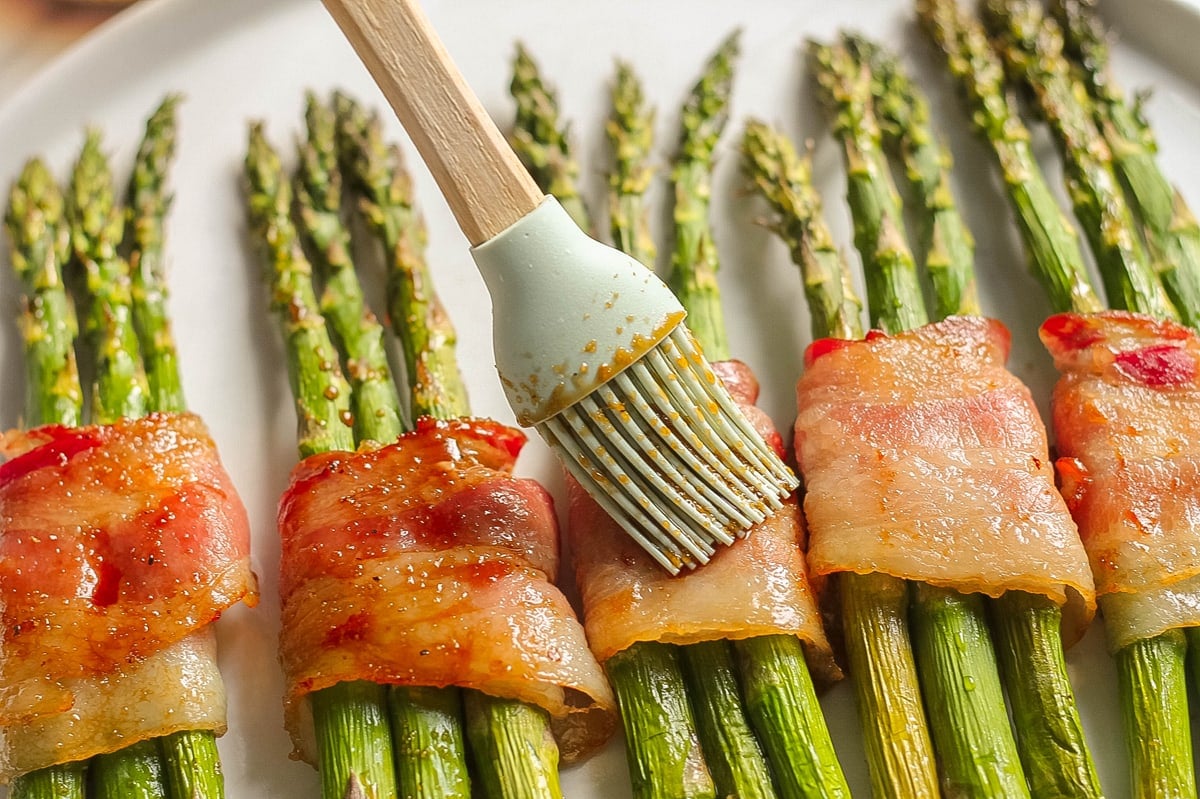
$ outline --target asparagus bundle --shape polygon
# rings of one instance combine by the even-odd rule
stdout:
[[[918,583],[911,590],[915,650],[934,742],[947,783],[998,796],[1028,795],[1029,789],[1018,767],[1018,757],[1006,713],[993,647],[987,634],[983,606],[978,598]],[[927,322],[914,260],[906,242],[898,193],[892,184],[888,164],[880,149],[880,134],[873,110],[871,71],[844,43],[829,45],[812,44],[810,50],[825,103],[833,116],[835,132],[843,146],[849,182],[848,198],[855,224],[855,243],[863,256],[872,324],[892,334]],[[958,267],[969,273],[969,263]]]
[[[74,169],[66,203],[58,195],[48,171],[40,161],[31,161],[14,187],[7,222],[14,244],[14,264],[26,288],[26,311],[22,328],[29,346],[30,396],[28,423],[78,425],[82,416],[82,394],[73,353],[75,329],[73,309],[63,285],[60,266],[71,252],[83,270],[87,299],[87,332],[96,362],[92,422],[103,425],[155,411],[178,413],[186,410],[166,305],[166,284],[163,266],[163,225],[169,205],[165,178],[174,152],[176,96],[168,96],[148,121],[130,182],[128,212],[116,203],[109,166],[101,150],[99,133],[90,131]],[[195,729],[143,741],[83,763],[52,767],[20,777],[13,785],[11,797],[54,797],[113,796],[189,798],[225,796],[214,732]],[[119,254],[127,212],[132,230],[129,261]]]
[[[1013,590],[991,603],[991,617],[1007,693],[1012,707],[1022,762],[1034,796],[1099,795],[1100,789],[1092,759],[1083,738],[1082,727],[1067,674],[1061,634],[1062,614],[1058,605],[1039,595]],[[926,122],[925,102],[892,59],[877,46],[854,37],[846,43],[875,75],[873,91],[876,106],[888,121],[884,128],[904,160],[921,212],[923,229],[941,231],[941,243],[934,234],[936,258],[927,261],[936,302],[942,316],[954,313],[979,314],[969,236],[953,208],[947,177],[950,158],[939,154]]]
[[[1016,71],[1035,81],[1041,109],[1052,121],[1067,159],[1074,159],[1075,182],[1093,182],[1072,190],[1077,198],[1102,196],[1112,203],[1101,213],[1079,213],[1081,221],[1091,224],[1090,237],[1106,241],[1096,256],[1114,305],[1155,315],[1174,311],[1162,297],[1162,287],[1152,273],[1148,280],[1140,259],[1113,255],[1136,238],[1122,199],[1111,199],[1113,183],[1105,145],[1098,139],[1082,88],[1056,58],[1061,56],[1058,30],[1029,5],[992,6],[992,18],[1009,26],[1007,52]],[[1173,631],[1125,646],[1116,654],[1127,740],[1133,767],[1133,789],[1137,796],[1196,795],[1188,727],[1184,665],[1185,647],[1183,633]],[[967,61],[958,49],[965,41],[982,42],[979,24],[957,12],[952,3],[938,1],[918,6],[939,44],[949,55],[952,71],[967,84],[978,80],[978,73],[967,66],[996,71],[996,56],[981,48]],[[1057,309],[1088,313],[1100,310],[1096,292],[1089,286],[1072,297],[1063,297],[1059,288],[1068,281],[1077,284],[1078,277],[1065,272],[1065,262],[1047,246],[1029,246],[1038,276]],[[1031,59],[1025,45],[1032,46],[1039,55]],[[988,128],[983,128],[990,142],[997,144]],[[1079,149],[1091,149],[1086,159]],[[997,75],[995,87],[1002,89]]]
[[[304,254],[292,215],[292,192],[277,155],[270,146],[260,125],[251,126],[246,161],[249,211],[253,225],[269,250],[272,307],[277,313],[287,348],[289,378],[299,421],[298,446],[301,456],[354,448],[353,416],[350,409],[351,389],[338,366],[337,354],[318,306],[312,283],[312,266]],[[312,702],[323,797],[372,796],[383,798],[398,796],[384,687],[364,682],[342,683],[314,694]]]
[[[1108,62],[1108,37],[1096,16],[1092,0],[1056,0],[1050,5],[1064,36],[1064,53],[1072,62],[1074,75],[1083,80],[1092,106],[1093,116],[1111,151],[1112,164],[1126,198],[1134,213],[1158,274],[1176,311],[1183,322],[1194,328],[1200,325],[1196,309],[1200,308],[1200,227],[1180,192],[1171,183],[1156,162],[1157,144],[1141,109],[1141,96],[1131,106],[1110,73]]]
[[[347,95],[336,97],[340,159],[346,166],[368,223],[386,249],[389,319],[404,351],[412,417],[451,419],[470,415],[465,385],[456,363],[454,329],[439,300],[423,252],[424,232],[414,209],[410,182],[401,162],[398,148],[383,145],[377,118],[367,117]],[[546,712],[532,705],[467,689],[460,700],[455,689],[391,688],[395,736],[409,757],[400,759],[402,784],[420,786],[409,794],[434,797],[470,795],[463,739],[469,740],[475,771],[487,797],[559,797],[558,752]],[[457,728],[458,716],[464,714],[465,737]],[[404,760],[416,761],[407,775]]]
[[[302,452],[312,454],[367,444],[363,453],[404,433],[398,394],[391,382],[379,323],[366,307],[350,253],[350,236],[339,218],[342,190],[338,161],[344,164],[367,220],[386,246],[392,319],[405,344],[414,416],[453,419],[466,414],[464,385],[454,366],[453,332],[434,294],[419,243],[423,235],[415,216],[397,151],[382,144],[377,119],[369,118],[347,96],[337,96],[337,112],[309,97],[307,114],[309,134],[303,148],[297,189],[300,232],[291,220],[288,184],[281,177],[279,163],[258,126],[252,128],[247,167],[252,212],[273,252],[275,305],[289,343],[290,372],[300,413]],[[468,748],[478,788],[488,796],[558,796],[558,752],[547,711],[521,701],[496,698],[475,690],[395,685],[389,687],[352,679],[317,690],[312,697],[324,794],[338,797],[357,791],[379,796],[471,796]],[[311,267],[298,246],[298,232],[314,251],[324,287],[318,309]],[[348,383],[341,376],[340,361],[353,377]],[[296,660],[285,652],[285,663]]]
[[[691,718],[696,718],[700,744],[718,795],[799,797],[849,794],[828,737],[799,639],[792,635],[769,635],[728,642],[721,639],[675,647],[641,641],[612,656],[606,663],[623,708],[631,769],[637,796],[694,795],[701,789],[685,782],[696,748]],[[677,292],[695,323],[692,328],[709,357],[728,360],[715,274],[717,259],[708,217],[713,150],[726,121],[737,35],[719,47],[682,111],[682,141],[674,168],[676,234],[673,277]],[[652,174],[644,162],[652,143],[652,113],[645,110],[640,87],[629,67],[619,63],[613,90],[613,112],[606,126],[614,159],[609,198],[611,234],[617,244],[644,263],[654,263],[654,246],[646,225],[643,196]],[[656,695],[671,714],[647,712]],[[536,141],[538,130],[527,130],[523,137]],[[663,686],[669,687],[669,702],[661,701]]]

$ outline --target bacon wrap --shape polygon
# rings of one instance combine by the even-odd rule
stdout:
[[[156,414],[111,425],[74,428],[51,426],[4,434],[0,451],[7,459],[0,472],[0,781],[42,766],[71,761],[185,728],[223,729],[223,700],[213,652],[183,642],[241,599],[251,606],[257,602],[256,582],[249,563],[249,526],[245,511],[199,417],[189,414]],[[187,702],[183,664],[192,662],[204,671],[205,692],[217,698],[211,708],[175,712]],[[168,678],[153,692],[146,691],[148,673]],[[37,740],[53,735],[55,747],[37,746]],[[103,736],[80,733],[80,729],[105,731]]]
[[[525,438],[521,432],[487,420],[436,421],[426,418],[392,445],[372,450],[322,453],[298,464],[280,504],[282,628],[281,657],[287,685],[284,715],[299,757],[314,762],[315,752],[308,694],[346,680],[410,686],[460,686],[536,704],[549,711],[563,758],[574,761],[603,743],[615,729],[615,700],[568,602],[551,580],[558,567],[558,529],[551,498],[537,482],[510,474]]]
[[[1108,312],[1090,315],[1062,314],[1049,318],[1039,332],[1062,375],[1053,392],[1052,410],[1062,491],[1078,524],[1089,555],[1105,620],[1109,646],[1115,651],[1139,639],[1154,636],[1173,628],[1200,625],[1200,338],[1180,325],[1126,312]]]
[[[601,662],[636,643],[648,641],[683,644],[722,639],[740,639],[773,634],[797,635],[804,643],[810,667],[824,682],[839,678],[803,562],[805,530],[796,498],[790,498],[781,510],[751,529],[747,536],[722,549],[704,567],[672,578],[574,482],[568,479],[570,541],[583,603],[586,629],[591,647]],[[764,412],[753,405],[760,389],[750,368],[737,360],[713,363],[712,367],[764,440],[782,455],[782,438]]]
[[[959,590],[997,596],[1013,589],[1044,595],[1064,608],[1063,635],[1068,644],[1079,639],[1095,611],[1095,592],[1084,549],[1064,501],[1055,488],[1045,429],[1027,388],[1004,368],[1011,339],[1001,323],[978,317],[953,317],[893,336],[876,333],[861,341],[815,342],[805,356],[809,366],[799,382],[795,448],[806,486],[805,509],[810,528],[809,565],[815,574],[878,572]]]

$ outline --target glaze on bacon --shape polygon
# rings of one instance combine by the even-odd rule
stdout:
[[[240,600],[254,605],[258,591],[249,563],[249,526],[246,514],[201,420],[192,414],[155,414],[110,425],[73,428],[50,426],[4,435],[2,449],[7,461],[0,465],[0,708],[0,780],[52,763],[81,759],[99,751],[97,740],[114,740],[114,748],[174,730],[187,713],[174,714],[178,701],[150,702],[143,685],[125,678],[143,667],[161,673],[164,663],[204,660],[184,642]],[[54,761],[33,763],[26,752],[41,750],[16,743],[36,730],[65,730],[74,715],[106,730],[106,737],[60,733]],[[223,724],[223,702],[215,704],[216,717],[205,714],[197,727],[216,728]],[[161,686],[165,697],[178,692],[179,678]],[[138,707],[136,718],[121,707]]]
[[[1126,312],[1106,312],[1091,315],[1061,314],[1048,318],[1039,332],[1062,375],[1053,393],[1052,409],[1062,490],[1079,526],[1091,563],[1110,647],[1115,650],[1173,628],[1200,625],[1200,338],[1180,325]]]
[[[601,744],[615,730],[615,701],[568,602],[551,581],[558,569],[558,529],[551,498],[539,484],[510,474],[526,437],[518,431],[487,420],[422,421],[393,444],[379,449],[317,454],[299,463],[280,505],[282,626],[281,657],[287,682],[286,719],[299,755],[310,760],[315,756],[307,694],[343,681],[364,680],[386,684],[467,687],[536,704],[550,712],[563,757],[572,761]]]
[[[619,528],[576,482],[568,480],[570,541],[582,598],[589,642],[601,662],[637,642],[651,641],[684,644],[721,639],[733,640],[772,634],[795,634],[805,643],[810,668],[826,681],[838,677],[804,564],[804,528],[797,501],[791,497],[782,509],[750,530],[746,537],[720,550],[705,567],[672,578],[629,535]],[[765,413],[753,405],[760,389],[751,369],[739,361],[712,363],[713,368],[763,438],[782,455],[782,439]]]
[[[1064,607],[1064,636],[1069,642],[1081,635],[1095,610],[1094,587],[1087,560],[1075,526],[1054,484],[1045,430],[1027,388],[1003,367],[1009,351],[1009,334],[1000,322],[974,317],[954,317],[894,336],[874,334],[859,342],[815,342],[807,356],[808,368],[799,382],[795,448],[806,488],[805,508],[810,530],[809,564],[815,575],[879,572],[968,592],[997,596],[1011,589],[1045,595]]]

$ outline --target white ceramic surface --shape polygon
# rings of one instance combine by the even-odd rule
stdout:
[[[221,742],[230,796],[281,799],[318,795],[316,773],[289,759],[280,706],[281,680],[276,658],[278,549],[273,524],[275,504],[295,460],[294,421],[278,334],[267,314],[260,264],[249,245],[239,181],[248,120],[262,118],[277,145],[290,145],[299,130],[304,89],[345,88],[382,108],[375,89],[317,0],[151,0],[128,11],[74,48],[0,107],[0,184],[7,185],[28,155],[41,153],[65,176],[86,125],[100,125],[121,175],[128,168],[143,119],[166,91],[185,92],[169,239],[174,316],[188,398],[209,423],[252,515],[256,564],[265,597],[256,611],[232,610],[220,623],[221,660],[230,690],[230,732]],[[851,25],[901,48],[932,99],[936,122],[957,158],[955,184],[976,237],[985,310],[1009,323],[1015,337],[1012,363],[1045,408],[1052,371],[1034,331],[1049,309],[1023,265],[1023,255],[987,151],[974,138],[937,58],[913,25],[909,4],[867,0],[763,0],[738,4],[712,0],[625,0],[569,4],[548,0],[428,0],[429,14],[485,105],[503,125],[513,113],[506,89],[514,41],[524,40],[558,88],[583,160],[585,190],[597,206],[603,193],[605,147],[601,130],[614,57],[629,59],[645,79],[648,97],[659,107],[660,165],[672,148],[677,108],[710,50],[735,26],[744,28],[730,131],[721,147],[714,212],[733,351],[758,369],[765,408],[785,430],[792,416],[793,386],[810,333],[801,285],[783,247],[755,223],[764,209],[743,193],[732,142],[748,116],[762,117],[815,144],[815,176],[839,243],[851,247],[841,162],[811,90],[802,56],[803,41]],[[493,369],[487,292],[430,177],[409,155],[429,229],[434,274],[460,332],[460,349],[476,412],[512,419]],[[1117,72],[1128,87],[1156,86],[1149,107],[1168,171],[1194,203],[1200,203],[1200,163],[1193,150],[1200,119],[1200,91],[1157,59],[1165,32],[1147,13],[1134,43],[1116,49]],[[1127,770],[1117,710],[1114,672],[1098,627],[1068,657],[1087,730],[1109,796],[1126,797]],[[564,773],[564,790],[571,799],[620,799],[629,795],[622,750],[616,742],[600,755]],[[868,793],[851,692],[842,684],[822,699],[856,796]],[[21,355],[15,324],[0,324],[0,422],[19,424],[22,398]],[[561,491],[560,475],[546,449],[535,439],[522,468]],[[12,320],[18,303],[6,253],[0,257],[0,318]],[[1036,141],[1055,176],[1050,141],[1041,130]],[[659,209],[665,196],[661,180],[651,194]],[[665,209],[653,216],[661,232]]]

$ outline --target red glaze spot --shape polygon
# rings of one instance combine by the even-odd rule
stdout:
[[[1056,460],[1055,465],[1059,480],[1059,489],[1069,508],[1074,511],[1078,508],[1091,481],[1090,474],[1080,459],[1063,457]]]
[[[120,586],[122,578],[122,573],[117,567],[106,561],[101,561],[98,566],[98,579],[92,595],[92,602],[97,607],[107,607],[116,603],[120,596]]]
[[[830,338],[817,339],[809,345],[805,352],[804,361],[806,368],[811,367],[813,363],[821,357],[832,352],[840,350],[850,346],[855,342],[851,340]]]
[[[513,572],[514,566],[506,560],[500,559],[492,559],[469,565],[469,572],[471,581],[476,583],[493,582]]]
[[[1157,344],[1134,350],[1117,353],[1115,357],[1115,366],[1122,374],[1144,385],[1152,387],[1174,386],[1192,382],[1197,375],[1197,365],[1195,357],[1184,349],[1166,344]]]
[[[1086,348],[1103,340],[1105,336],[1101,326],[1091,316],[1072,313],[1060,313],[1050,317],[1041,325],[1041,332],[1044,339],[1048,338],[1053,340],[1056,348],[1078,351]]]
[[[526,436],[518,429],[499,424],[487,419],[461,418],[447,421],[425,416],[417,420],[414,433],[425,434],[435,430],[443,431],[452,435],[457,432],[467,433],[506,451],[513,459],[517,458],[527,440]]]
[[[324,637],[324,645],[329,648],[336,648],[348,642],[361,641],[366,636],[370,622],[370,614],[366,612],[361,612],[349,616],[345,622],[329,630]]]
[[[42,468],[65,465],[74,455],[102,444],[103,440],[100,436],[88,430],[79,430],[55,425],[38,428],[38,433],[49,436],[47,442],[7,462],[0,466],[0,488],[32,472]]]

